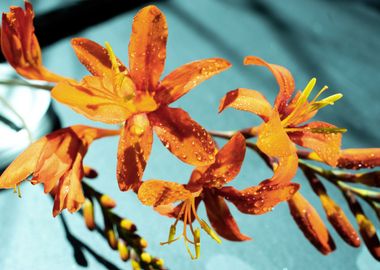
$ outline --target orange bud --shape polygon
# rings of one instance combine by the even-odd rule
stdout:
[[[118,241],[118,249],[121,260],[126,261],[129,259],[130,255],[129,250],[124,240],[120,239]]]
[[[86,225],[89,230],[93,230],[96,226],[94,218],[94,208],[92,203],[90,199],[86,198],[84,203],[83,206],[83,214],[84,220]]]
[[[118,248],[118,241],[116,237],[115,233],[113,229],[106,229],[106,232],[105,232],[108,243],[111,248],[115,250]]]
[[[302,232],[303,232],[305,236],[322,254],[326,255],[331,252],[335,249],[335,245],[332,238],[319,215],[312,205],[298,192],[288,201],[289,208],[292,216]]]
[[[105,194],[103,194],[102,196],[101,194],[100,200],[100,204],[104,207],[108,209],[112,209],[112,208],[116,207],[116,202],[109,196]]]
[[[380,148],[365,148],[361,149],[359,148],[357,149],[349,149],[341,150],[338,161],[337,167],[349,169],[354,169],[371,168],[375,167],[380,166]]]
[[[142,248],[146,248],[148,246],[148,242],[143,238],[140,238],[139,243],[140,247]]]
[[[359,247],[361,243],[360,239],[356,231],[341,208],[329,197],[326,195],[322,195],[320,198],[328,219],[334,228],[342,238],[346,242],[350,245],[354,247]]]
[[[98,175],[97,171],[94,169],[90,167],[86,166],[84,166],[84,175],[87,179],[88,178],[92,179],[97,177]]]

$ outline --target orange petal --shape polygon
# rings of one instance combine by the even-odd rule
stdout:
[[[166,19],[163,13],[155,6],[150,5],[140,10],[134,18],[129,46],[129,55],[130,73],[135,83],[138,90],[154,92],[164,67],[166,55],[166,44],[168,33]]]
[[[238,88],[238,89],[228,92],[223,98],[220,103],[219,108],[219,112],[223,111],[226,108],[234,108],[240,110],[251,112],[261,117],[264,121],[268,121],[270,116],[272,113],[272,107],[265,97],[261,93],[257,91],[244,88]]]
[[[326,255],[331,252],[335,249],[335,245],[332,238],[319,215],[312,205],[298,192],[288,201],[290,211],[295,221],[308,240],[322,253]]]
[[[202,174],[201,178],[196,181],[196,184],[200,184],[204,187],[212,188],[211,187],[219,188],[235,178],[239,172],[244,159],[245,154],[245,150],[246,144],[244,136],[237,132],[220,151],[216,154],[215,158],[215,162],[208,167]]]
[[[275,184],[282,184],[290,182],[295,176],[297,172],[298,168],[298,157],[296,153],[292,154],[292,155],[284,157],[280,157],[278,161],[278,165],[274,170],[274,174],[270,180]]]
[[[79,84],[66,81],[59,82],[52,90],[52,96],[58,101],[69,106],[74,110],[92,120],[113,124],[125,121],[132,113],[133,108],[129,108],[126,103],[109,89],[103,87],[107,79],[96,77],[85,77],[83,81]]]
[[[85,38],[75,38],[71,40],[71,44],[80,62],[86,67],[89,72],[95,76],[106,77],[113,77],[112,63],[106,49],[102,46],[95,42]],[[120,60],[117,60],[119,65],[119,71],[127,73],[127,70]]]
[[[138,197],[143,204],[146,205],[155,207],[161,205],[167,205],[173,203],[177,201],[182,201],[187,199],[191,197],[193,194],[182,185],[177,183],[167,181],[157,180],[149,180],[144,182],[143,182],[138,191]]]
[[[302,131],[292,132],[287,132],[292,141],[301,146],[314,150],[321,159],[331,166],[336,166],[338,161],[342,135],[341,133],[320,133],[312,132],[312,129],[327,128],[335,128],[335,126],[328,123],[322,122],[312,122],[299,128],[303,129]]]
[[[223,71],[229,68],[231,65],[229,62],[221,58],[210,58],[189,63],[180,67],[176,69],[168,75],[163,79],[157,92],[157,100],[160,100],[162,103],[167,104],[171,103],[178,99],[185,94],[198,85],[202,82]]]
[[[292,155],[297,151],[294,145],[291,141],[283,128],[277,111],[273,110],[272,114],[268,122],[264,123],[262,126],[258,136],[257,145],[260,149],[263,152],[269,156],[274,157],[284,157]]]
[[[338,160],[337,167],[342,168],[350,169],[354,169],[371,168],[380,166],[380,148],[357,148],[355,149],[345,149],[340,151]]]
[[[284,111],[288,101],[292,95],[295,88],[295,83],[292,74],[285,68],[281,66],[273,64],[268,63],[262,59],[254,56],[247,56],[244,60],[244,65],[255,65],[264,66],[268,68],[273,74],[279,86],[279,92],[276,98],[275,103],[275,107],[280,112]]]
[[[70,213],[78,211],[81,207],[85,200],[82,188],[81,181],[84,175],[83,168],[83,158],[87,150],[85,146],[81,146],[77,154],[70,170],[66,172],[60,180],[55,194],[53,212],[54,217],[58,215],[62,210],[67,208]]]
[[[289,200],[298,189],[299,185],[295,183],[290,183],[282,185],[274,185],[268,180],[262,182],[257,186],[252,187],[245,189],[241,191],[236,189],[232,187],[224,187],[219,190],[218,193],[225,198],[230,201],[242,212],[248,214],[254,214],[256,215],[263,214],[272,210],[274,206],[283,201]]]
[[[214,162],[215,158],[215,145],[213,140],[206,130],[193,120],[184,110],[177,108],[171,108],[164,106],[158,110],[149,114],[149,118],[157,135],[166,147],[176,156],[181,160],[186,163],[197,166],[207,165]]]
[[[212,193],[209,191],[204,193],[204,201],[208,217],[212,226],[219,235],[228,240],[233,241],[242,241],[251,240],[251,238],[241,233],[238,226],[229,209],[223,197]]]
[[[7,60],[15,69],[19,74],[29,79],[43,80],[47,81],[56,82],[63,79],[63,77],[52,73],[42,66],[42,60],[40,47],[37,39],[34,33],[33,19],[34,15],[33,9],[31,3],[25,1],[25,11],[20,7],[12,6],[9,13],[3,13],[2,19],[1,36],[1,48],[4,56]]]
[[[46,144],[48,140],[44,137],[37,141],[32,144],[11,163],[2,174],[0,177],[0,188],[13,188],[22,181],[26,179],[26,178],[33,173],[38,161],[40,153]]]
[[[138,114],[128,119],[125,124],[121,134],[118,149],[117,177],[120,190],[125,191],[137,186],[136,185],[140,182],[150,154],[153,139],[152,130],[148,119],[145,114]]]

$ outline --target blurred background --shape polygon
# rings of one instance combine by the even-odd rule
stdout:
[[[87,74],[70,47],[71,37],[85,37],[103,44],[108,41],[119,58],[127,64],[129,39],[133,15],[145,4],[154,3],[165,13],[169,28],[167,58],[164,75],[181,65],[194,60],[212,57],[224,57],[233,63],[231,69],[203,83],[173,105],[186,109],[194,119],[209,130],[228,130],[244,128],[260,123],[258,117],[247,113],[229,110],[217,115],[219,101],[227,91],[240,87],[262,90],[269,100],[273,101],[278,89],[275,81],[270,72],[263,68],[242,65],[243,58],[248,55],[255,55],[288,68],[295,77],[297,89],[303,89],[313,76],[318,79],[318,88],[328,84],[330,93],[342,92],[345,97],[335,104],[322,110],[316,118],[348,129],[343,140],[343,147],[379,147],[380,101],[380,1],[366,0],[194,0],[190,1],[86,0],[31,0],[36,12],[35,24],[37,36],[43,49],[43,63],[51,70],[62,75],[79,79]],[[310,269],[380,269],[380,264],[374,260],[365,247],[355,249],[345,244],[327,222],[338,249],[328,256],[323,256],[306,240],[293,221],[286,203],[277,206],[272,213],[261,216],[250,216],[241,214],[231,207],[233,214],[243,233],[252,237],[253,241],[238,243],[224,241],[220,246],[207,236],[203,236],[201,258],[191,262],[181,240],[163,248],[158,243],[167,239],[169,227],[172,221],[141,205],[133,193],[119,192],[115,175],[117,138],[106,138],[94,143],[86,157],[85,163],[97,169],[100,177],[91,183],[99,190],[109,194],[118,201],[116,212],[133,220],[139,228],[138,232],[149,241],[149,253],[164,258],[169,269],[229,269],[250,270],[273,269],[287,270]],[[87,230],[80,215],[63,213],[64,219],[51,217],[52,200],[43,193],[42,186],[32,186],[28,183],[21,186],[23,196],[21,200],[10,191],[0,193],[0,269],[86,269],[130,269],[130,264],[119,261],[117,252],[112,251],[102,237]],[[156,138],[144,177],[169,180],[185,183],[189,178],[192,168],[175,159]],[[263,179],[270,177],[271,173],[254,153],[248,151],[242,170],[235,182],[238,189],[254,185]],[[63,105],[53,102],[53,106],[63,126],[78,124],[105,126],[82,117]],[[319,200],[310,189],[300,173],[296,181],[302,184],[302,191],[325,219]],[[356,224],[340,192],[326,182],[330,194],[342,206],[352,222]],[[85,244],[83,259],[75,258],[72,237]],[[22,1],[1,1],[0,12],[6,12],[10,5],[23,5]],[[379,224],[371,210],[364,207],[378,229]],[[199,216],[206,216],[202,205]]]

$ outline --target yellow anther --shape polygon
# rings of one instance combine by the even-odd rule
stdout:
[[[206,231],[207,234],[218,243],[220,244],[222,242],[220,238],[218,236],[212,228],[211,230],[211,227],[202,219],[200,223],[201,227],[204,231]]]
[[[194,235],[195,255],[195,259],[199,258],[200,254],[200,230],[198,227],[196,230],[195,228]]]
[[[173,242],[176,232],[176,227],[175,225],[171,225],[168,238],[168,242]]]
[[[344,128],[331,128],[325,127],[327,128],[320,127],[322,128],[312,128],[309,130],[313,133],[323,133],[327,134],[332,133],[344,133],[348,130]]]

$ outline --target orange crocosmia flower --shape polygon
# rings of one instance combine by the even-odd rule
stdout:
[[[31,181],[33,184],[44,183],[44,192],[54,194],[54,201],[53,216],[58,215],[63,209],[67,208],[69,212],[74,212],[78,210],[84,202],[85,199],[82,190],[81,181],[85,173],[85,169],[83,165],[83,159],[89,147],[93,140],[108,136],[119,135],[119,130],[112,130],[100,129],[81,125],[77,125],[58,130],[41,138],[32,144],[10,164],[0,177],[0,188],[14,188],[31,175],[32,175]]]
[[[211,136],[182,109],[167,106],[182,96],[203,81],[225,70],[230,67],[230,63],[223,59],[217,58],[206,59],[190,63],[176,69],[160,81],[166,56],[166,44],[168,32],[164,14],[156,6],[148,6],[139,11],[134,19],[129,47],[129,70],[118,60],[107,42],[105,48],[92,41],[82,38],[77,38],[72,40],[73,47],[79,59],[93,75],[85,77],[81,82],[77,83],[66,81],[58,83],[52,91],[52,96],[59,101],[69,106],[76,111],[93,120],[109,123],[124,123],[119,144],[117,174],[120,190],[126,190],[138,186],[151,150],[153,130],[168,149],[181,160],[194,166],[203,166],[214,162],[215,146]]]
[[[43,66],[40,47],[37,39],[34,33],[33,19],[34,15],[33,9],[31,3],[25,1],[25,11],[20,7],[11,7],[9,12],[3,13],[2,17],[1,36],[1,48],[4,56],[11,66],[21,75],[26,78],[36,80],[43,80],[51,82],[58,82],[64,78],[49,71]]]
[[[197,220],[200,224],[201,228],[205,230],[212,238],[219,242],[220,240],[211,228],[207,225],[205,221],[199,218],[197,214],[197,207],[202,200],[205,205],[208,217],[213,228],[218,234],[226,239],[233,241],[243,241],[251,239],[241,233],[234,219],[231,214],[225,199],[227,199],[234,203],[240,210],[246,213],[255,213],[259,214],[268,211],[276,204],[281,201],[289,198],[290,194],[295,192],[299,188],[297,184],[289,184],[281,189],[269,188],[275,186],[262,184],[257,188],[251,188],[252,191],[248,197],[248,191],[239,191],[230,187],[224,187],[224,185],[233,180],[239,172],[245,155],[245,138],[238,132],[216,155],[215,163],[206,166],[196,168],[192,174],[189,183],[185,185],[166,181],[156,180],[150,180],[142,183],[138,191],[138,196],[142,203],[146,205],[153,206],[160,213],[177,219],[171,227],[169,238],[164,244],[173,242],[183,236],[185,241],[194,244],[197,258],[197,246],[199,246],[199,232],[193,228],[192,221]],[[176,226],[180,218],[184,223],[184,228],[181,236],[175,238]],[[186,225],[189,225],[194,239],[190,240],[187,236]],[[179,200],[181,203],[175,207],[171,205]],[[259,192],[253,192],[254,189]],[[286,192],[286,196],[282,195]]]
[[[332,166],[336,166],[339,155],[341,140],[341,133],[345,131],[328,123],[316,121],[306,124],[302,124],[314,116],[319,109],[332,104],[343,96],[339,93],[328,97],[321,100],[317,100],[321,93],[325,91],[327,87],[323,88],[311,102],[307,100],[316,82],[315,77],[310,81],[303,92],[299,92],[292,98],[295,87],[294,79],[289,71],[285,68],[281,66],[267,63],[262,59],[252,56],[247,56],[243,62],[247,65],[258,65],[267,67],[273,74],[276,79],[279,86],[279,92],[277,96],[273,107],[260,92],[253,90],[242,88],[229,92],[221,101],[219,111],[223,111],[226,108],[231,107],[239,110],[248,111],[258,115],[266,122],[257,128],[251,130],[258,130],[258,140],[257,145],[263,152],[269,156],[278,158],[279,162],[279,166],[275,171],[274,177],[276,181],[288,181],[293,178],[296,172],[298,159],[296,153],[296,149],[292,142],[304,147],[312,148],[323,161]]]

